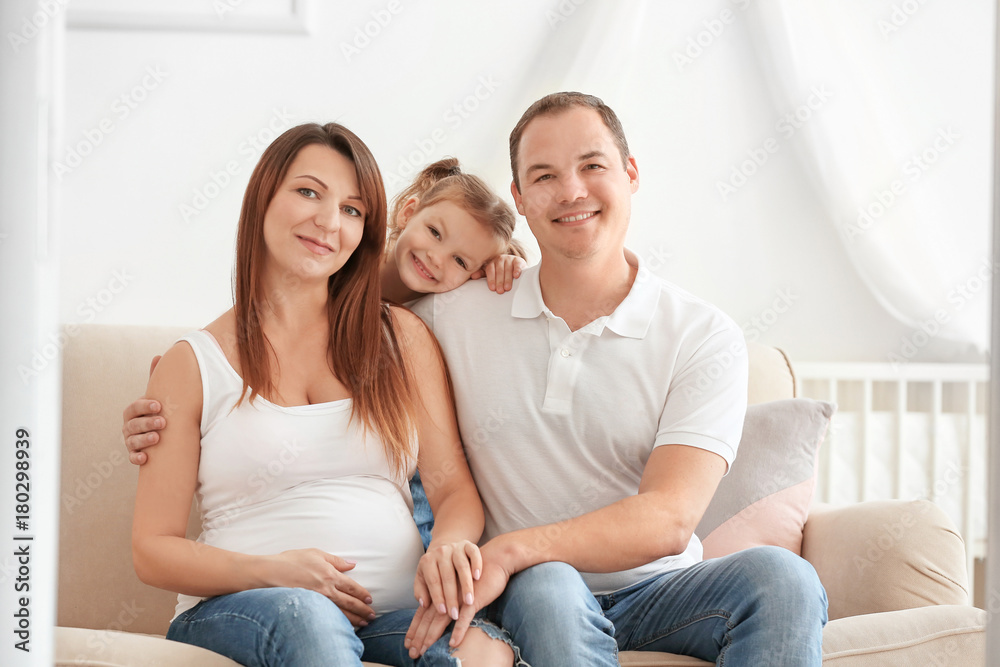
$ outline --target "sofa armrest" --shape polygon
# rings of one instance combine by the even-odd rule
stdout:
[[[924,500],[905,501],[892,500],[863,502],[843,507],[819,505],[812,509],[804,527],[802,554],[815,568],[827,591],[830,619],[933,605],[969,604],[968,577],[964,542],[945,513],[931,502]]]

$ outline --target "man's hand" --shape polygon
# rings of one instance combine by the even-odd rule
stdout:
[[[148,456],[140,450],[157,443],[160,439],[157,431],[163,429],[166,424],[165,419],[159,415],[162,408],[159,402],[140,398],[131,403],[123,412],[123,423],[122,432],[125,444],[129,452],[129,461],[134,464],[140,465],[146,462]],[[149,372],[151,376],[161,357],[158,355],[152,359]]]
[[[508,583],[512,573],[494,561],[485,561],[481,577],[474,585],[475,604],[464,606],[453,628],[450,646],[455,647],[461,644],[476,612],[490,604],[502,594]]]
[[[416,660],[431,646],[440,638],[453,619],[448,615],[440,613],[429,606],[423,606],[417,608],[404,640],[404,647],[408,649],[409,658]],[[465,609],[475,609],[467,604],[460,614],[460,619],[466,613]],[[475,611],[472,611],[470,617],[474,616]]]

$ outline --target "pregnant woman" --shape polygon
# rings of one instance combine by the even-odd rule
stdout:
[[[168,637],[221,653],[244,665],[359,665],[362,659],[402,665],[511,665],[511,648],[479,631],[469,634],[458,649],[450,648],[447,634],[414,663],[403,645],[415,602],[444,609],[455,618],[459,605],[472,603],[472,583],[483,563],[476,544],[483,527],[482,508],[462,451],[443,362],[435,340],[414,314],[381,303],[379,277],[386,234],[386,201],[381,177],[369,149],[343,126],[307,124],[285,132],[263,153],[246,190],[238,230],[234,307],[204,329],[185,336],[166,353],[150,379],[146,397],[160,403],[166,423],[140,471],[133,530],[133,556],[137,573],[144,582],[181,594]],[[431,543],[425,555],[413,518],[407,482],[415,467],[421,471],[436,520]],[[187,517],[195,495],[203,515],[202,533],[196,541],[185,539]]]

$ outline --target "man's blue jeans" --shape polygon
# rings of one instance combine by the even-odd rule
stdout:
[[[446,633],[418,661],[411,660],[402,644],[415,610],[402,610],[382,615],[365,627],[356,630],[335,604],[320,593],[298,588],[262,588],[211,598],[178,616],[170,625],[167,639],[193,644],[221,654],[247,667],[297,667],[360,666],[362,660],[406,667],[454,666],[460,663],[449,655],[450,632]]]
[[[804,667],[821,664],[822,629],[827,620],[827,596],[810,563],[779,547],[758,547],[660,575],[610,594],[593,596],[576,569],[562,562],[543,563],[513,575],[505,592],[486,611],[486,617],[508,630],[526,662],[543,667],[618,666],[617,651],[660,651],[692,656],[724,666]]]

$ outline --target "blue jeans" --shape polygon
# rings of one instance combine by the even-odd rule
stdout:
[[[415,472],[410,482],[410,486],[411,494],[414,506],[413,517],[416,524],[423,543],[424,549],[426,550],[431,540],[431,535],[434,523],[434,518],[420,477],[419,472]]]
[[[827,620],[827,597],[811,564],[779,547],[758,547],[653,577],[611,594],[594,596],[574,568],[562,562],[543,563],[513,575],[504,593],[486,609],[486,618],[506,628],[527,663],[549,667],[618,667],[617,651],[660,651],[691,656],[730,667],[766,664],[770,667],[803,667],[822,664],[822,629]]]
[[[347,618],[334,603],[320,593],[300,588],[261,588],[211,598],[178,616],[171,624],[166,638],[198,646],[223,655],[247,667],[295,667],[360,666],[362,660],[406,667],[454,666],[459,664],[450,654],[450,632],[445,633],[425,654],[414,662],[402,644],[415,610],[401,610],[382,615],[365,627],[355,630]]]

